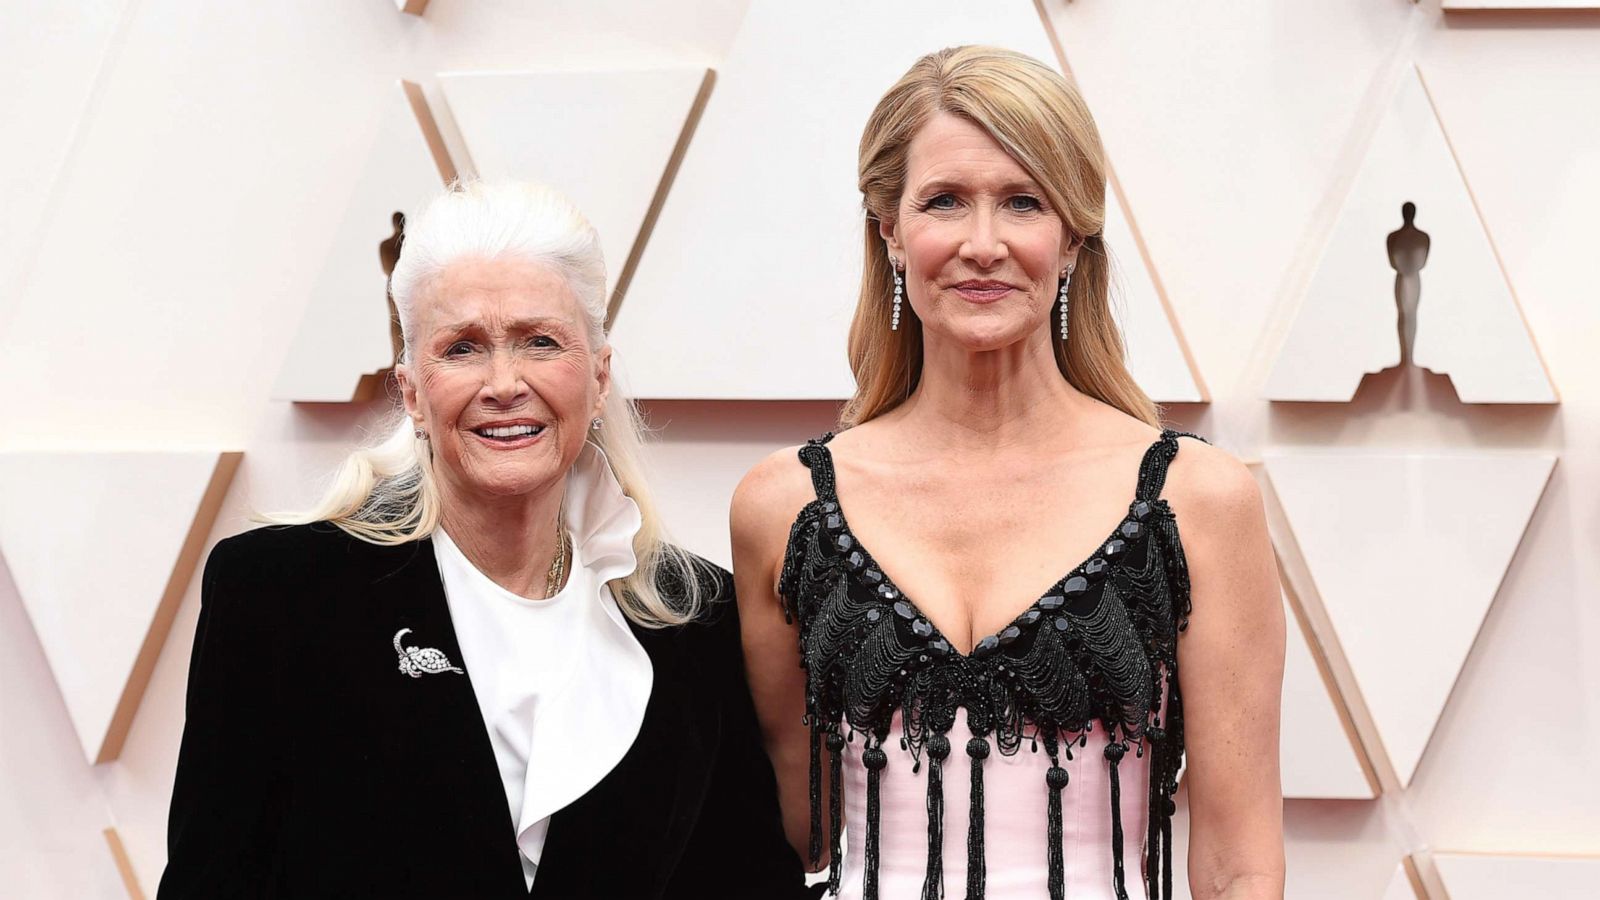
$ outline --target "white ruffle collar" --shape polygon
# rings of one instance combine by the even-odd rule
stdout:
[[[532,862],[539,863],[550,816],[591,790],[618,764],[639,733],[654,679],[650,659],[636,638],[607,583],[633,573],[638,565],[632,542],[643,524],[639,506],[623,491],[602,451],[587,442],[567,478],[567,523],[574,545],[574,566],[563,592],[574,591],[578,597],[597,601],[586,605],[592,627],[585,629],[585,643],[573,656],[573,675],[557,693],[542,702],[529,749],[521,812],[517,826],[518,845]]]
[[[608,583],[634,573],[638,564],[632,543],[643,523],[638,505],[623,491],[602,451],[587,442],[568,475],[566,489],[566,525],[573,541],[572,569],[566,586],[546,603],[581,601],[582,613],[562,625],[572,629],[570,671],[557,682],[537,687],[536,714],[530,732],[516,833],[519,848],[534,865],[540,861],[551,815],[585,795],[619,763],[639,733],[653,683],[653,665],[614,598]],[[461,553],[452,543],[447,552]]]

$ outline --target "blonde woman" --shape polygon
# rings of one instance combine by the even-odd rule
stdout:
[[[789,839],[815,866],[828,859],[832,891],[870,900],[1172,897],[1173,799],[1186,760],[1189,882],[1194,898],[1281,898],[1284,884],[1277,746],[1284,627],[1275,570],[1257,491],[1244,466],[1219,450],[1160,427],[1156,409],[1128,374],[1108,298],[1110,264],[1103,238],[1106,180],[1101,142],[1080,96],[1055,72],[1025,55],[965,46],[925,56],[877,104],[860,143],[859,182],[866,210],[865,271],[848,350],[857,385],[838,434],[774,454],[745,477],[732,507],[735,568],[752,689],[778,779]]]
[[[326,500],[296,525],[259,529],[218,543],[208,560],[169,830],[169,858],[160,898],[666,898],[800,895],[801,863],[783,839],[773,780],[743,678],[728,574],[666,544],[639,465],[640,431],[632,406],[612,385],[605,321],[605,272],[595,232],[571,204],[546,188],[480,182],[440,197],[410,225],[391,283],[406,347],[397,371],[405,415],[386,442],[351,455]]]

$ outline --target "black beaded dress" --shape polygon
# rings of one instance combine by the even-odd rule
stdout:
[[[1015,897],[1171,898],[1171,820],[1184,747],[1176,646],[1190,610],[1189,577],[1174,515],[1160,494],[1181,433],[1168,430],[1145,453],[1128,511],[1098,548],[1009,624],[962,655],[895,585],[853,534],[838,499],[828,436],[810,441],[799,450],[817,496],[802,509],[791,531],[779,586],[787,615],[798,621],[810,740],[810,855],[819,858],[826,839],[831,852],[829,891],[867,900],[959,896],[1005,900]],[[841,853],[845,821],[851,825],[848,852]],[[829,793],[828,821],[823,823],[823,791]]]

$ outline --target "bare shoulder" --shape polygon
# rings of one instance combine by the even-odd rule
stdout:
[[[1279,628],[1278,644],[1281,648],[1281,613],[1276,565],[1258,484],[1248,466],[1228,452],[1192,439],[1180,439],[1180,448],[1169,469],[1163,495],[1170,502],[1180,529],[1196,599],[1198,630],[1220,629],[1228,635],[1252,622],[1261,628]]]
[[[882,416],[840,430],[828,441],[828,448],[836,463],[842,465],[857,459],[881,459],[886,451],[894,448],[897,441],[904,441],[903,434],[892,417]]]
[[[1260,490],[1254,476],[1246,465],[1227,451],[1193,438],[1179,438],[1179,450],[1169,468],[1163,494],[1170,502],[1180,519],[1227,527],[1251,524],[1262,519]]]
[[[813,495],[810,471],[799,459],[799,445],[776,450],[761,460],[747,472],[735,489],[731,505],[730,522],[734,543],[746,545],[770,543],[771,535],[786,536],[790,524]]]

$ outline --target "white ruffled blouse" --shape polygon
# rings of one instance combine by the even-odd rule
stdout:
[[[652,686],[653,670],[648,656],[634,635],[610,591],[608,581],[631,574],[638,564],[631,544],[643,521],[636,503],[623,492],[602,452],[586,443],[567,478],[567,527],[572,539],[571,574],[564,588],[550,599],[534,601],[505,590],[473,566],[442,527],[432,536],[448,605],[461,650],[494,751],[506,795],[527,884],[531,889],[552,815],[593,788],[616,766],[638,735]]]

